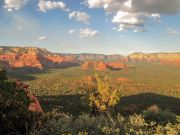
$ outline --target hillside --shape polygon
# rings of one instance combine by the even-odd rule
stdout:
[[[3,65],[8,68],[25,68],[25,67],[37,69],[41,69],[55,68],[61,66],[67,66],[75,64],[74,59],[74,57],[64,56],[54,54],[47,50],[42,48],[30,47],[0,47],[0,60]]]
[[[129,56],[125,57],[121,55],[114,55],[94,54],[83,53],[81,54],[69,54],[53,53],[47,50],[48,49],[33,47],[15,47],[1,46],[0,49],[0,64],[4,67],[8,69],[24,69],[28,68],[42,70],[46,69],[64,67],[62,68],[67,67],[84,64],[84,65],[81,66],[86,66],[88,61],[89,62],[101,62],[99,63],[106,62],[113,62],[113,65],[117,66],[117,64],[121,64],[129,61],[146,62],[153,62],[169,64],[174,64],[179,65],[180,63],[180,53],[150,53],[146,54],[141,52],[130,54]],[[103,65],[105,69],[105,65],[101,64],[100,66],[102,69]],[[107,66],[110,67],[112,66]]]
[[[143,61],[152,62],[156,62],[168,64],[180,64],[180,53],[149,53],[147,54],[139,52],[140,53],[134,53],[130,55],[127,57],[129,61]]]
[[[45,69],[63,67],[67,67],[81,64],[82,63],[88,61],[118,61],[123,57],[120,55],[114,55],[94,54],[67,54],[53,53],[47,50],[48,49],[33,47],[13,47],[3,46],[1,47],[0,48],[0,63],[6,68],[12,69],[27,68],[38,69],[42,70]]]

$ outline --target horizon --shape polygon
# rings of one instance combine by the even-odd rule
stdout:
[[[68,53],[78,54],[83,53],[106,54],[118,54],[127,55],[136,52],[150,53],[165,52],[176,52],[180,51],[180,22],[180,0],[150,0],[124,0],[120,1],[116,0],[78,0],[74,1],[70,0],[36,0],[32,1],[28,0],[2,0],[0,3],[0,44],[12,46],[18,45],[26,46],[30,44],[33,46],[41,48],[45,48],[53,52]]]
[[[113,54],[103,53],[97,53],[85,52],[77,53],[63,52],[54,52],[46,48],[42,48],[37,46],[28,46],[30,45],[26,46],[12,46],[4,45],[0,45],[0,49],[2,47],[12,48],[10,47],[14,48],[12,47],[17,48],[15,47],[20,48],[32,48],[47,49],[45,50],[49,51],[54,54],[63,54],[67,55],[65,54],[69,55],[67,54],[76,55],[88,54],[92,55],[90,54],[95,55],[120,55],[125,57],[129,55],[131,55],[136,53],[151,54],[158,54],[169,53],[167,54],[171,53],[176,53],[174,54],[179,53],[180,53],[180,51],[176,51],[172,52],[168,51],[164,52],[131,52],[127,54],[115,53],[117,54],[113,53],[115,54],[111,53]]]

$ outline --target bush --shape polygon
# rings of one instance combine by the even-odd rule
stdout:
[[[18,89],[15,82],[7,79],[5,71],[0,71],[0,134],[4,135],[9,134],[23,134],[23,135],[27,134],[33,125],[35,121],[35,114],[27,110],[30,103],[30,101],[28,97],[27,98],[27,93],[23,90],[22,89]]]
[[[55,112],[51,112],[46,114],[46,119],[45,121],[39,129],[34,129],[34,131],[29,135],[58,135],[62,134],[67,135],[67,134],[71,135],[75,134],[84,135],[89,135],[87,134],[94,135],[123,135],[127,134],[136,135],[146,135],[159,134],[168,135],[172,134],[174,135],[178,135],[178,134],[180,130],[180,126],[179,124],[175,124],[169,123],[165,125],[160,125],[155,122],[150,122],[147,123],[143,115],[136,115],[138,114],[131,115],[127,117],[123,117],[119,115],[113,117],[113,121],[117,124],[114,126],[106,115],[101,114],[97,116],[84,115],[84,114],[77,117],[63,114]]]
[[[112,111],[114,106],[119,102],[120,98],[120,92],[116,89],[113,88],[109,86],[109,83],[107,78],[101,78],[100,76],[96,75],[95,76],[95,85],[94,89],[93,89],[88,93],[89,95],[90,106],[93,108],[93,111],[94,113],[101,112],[99,113],[106,112]]]
[[[164,110],[166,111],[161,110],[158,106],[154,105],[152,106],[151,106],[146,110],[142,113],[144,114],[146,120],[149,121],[154,121],[160,124],[166,124],[170,123],[174,124],[178,122],[177,120],[177,116],[173,113],[169,111]]]

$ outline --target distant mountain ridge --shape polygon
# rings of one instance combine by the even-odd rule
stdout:
[[[84,61],[94,61],[92,60],[99,61],[117,61],[121,59],[123,57],[120,55],[114,55],[94,54],[69,54],[53,53],[47,50],[47,49],[35,47],[16,47],[4,46],[0,46],[0,60],[1,64],[8,68],[23,68],[28,67],[26,68],[44,69],[54,68],[61,67],[69,66],[73,65],[77,65],[83,62]]]
[[[6,68],[12,68],[10,69],[19,68],[29,68],[40,69],[40,70],[53,68],[64,67],[83,64],[83,63],[92,61],[105,62],[118,62],[116,63],[132,61],[143,62],[143,61],[150,62],[155,62],[172,64],[176,64],[180,65],[180,53],[149,53],[147,54],[139,52],[131,54],[126,57],[124,57],[121,55],[115,55],[95,54],[86,53],[78,54],[71,54],[57,53],[53,53],[47,50],[47,49],[35,47],[16,47],[4,46],[0,46],[0,63]]]
[[[121,59],[122,57],[123,59],[123,56],[119,54],[108,55],[104,54],[99,54],[87,53],[73,54],[63,54],[59,53],[60,55],[67,56],[67,55],[76,57],[77,60],[82,61],[89,61],[87,60],[94,61],[92,60],[98,61],[96,60],[103,61],[117,61]]]
[[[63,56],[51,53],[51,52],[46,49],[34,47],[13,47],[1,46],[0,49],[0,62],[8,68],[22,68],[26,67],[29,68],[40,69],[55,68],[61,66],[65,66],[68,64],[72,65],[75,64],[74,59],[73,57]]]
[[[150,53],[144,54],[146,53],[137,52],[139,53],[134,53],[130,55],[127,57],[128,61],[141,61],[154,62],[174,64],[180,64],[180,53],[175,52],[177,53]]]

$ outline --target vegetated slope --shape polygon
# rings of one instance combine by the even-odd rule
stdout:
[[[47,50],[42,48],[30,47],[0,47],[0,60],[3,65],[8,68],[24,68],[28,67],[31,68],[40,69],[55,68],[61,66],[66,66],[75,64],[74,62],[74,58],[72,57],[66,57],[59,55],[54,54]]]
[[[127,59],[130,61],[142,61],[153,62],[157,62],[167,64],[175,64],[180,65],[180,53],[147,53],[149,54],[142,53],[138,52],[140,53],[134,53],[128,56]]]
[[[110,79],[110,86],[115,87],[121,91],[122,97],[117,107],[119,111],[123,113],[134,112],[140,112],[145,109],[149,106],[155,104],[159,106],[163,109],[168,109],[178,114],[180,113],[179,108],[180,102],[180,74],[179,67],[168,65],[164,65],[156,63],[128,63],[128,65],[133,65],[137,68],[130,68],[122,70],[109,70],[97,71],[92,69],[86,70],[82,70],[81,67],[73,67],[65,69],[57,69],[49,71],[45,73],[33,74],[34,80],[26,81],[26,83],[30,85],[30,89],[32,93],[40,97],[42,105],[47,111],[56,108],[65,112],[72,114],[79,114],[84,111],[88,111],[89,109],[83,106],[83,96],[86,92],[87,88],[83,86],[83,81],[88,83],[93,79],[91,79],[94,74],[97,73],[102,76],[108,76]],[[131,81],[122,81],[116,78],[122,78]]]
[[[129,84],[127,90],[122,91],[123,95],[130,95],[147,92],[151,92],[159,94],[167,95],[169,96],[180,97],[180,74],[179,67],[174,66],[157,64],[147,63],[134,63],[134,64],[136,68],[129,68],[122,70],[110,70],[96,71],[92,69],[86,70],[82,70],[81,67],[73,67],[66,69],[58,69],[46,72],[47,73],[41,73],[32,75],[35,79],[36,80],[27,81],[30,85],[32,92],[38,95],[56,95],[69,94],[73,94],[84,93],[78,87],[82,84],[77,82],[86,76],[92,76],[96,73],[112,78],[112,85],[116,85],[117,87],[121,87],[121,83],[117,81],[114,81],[114,79],[119,78],[126,78],[133,81]],[[129,65],[132,64],[133,63],[129,63]]]

